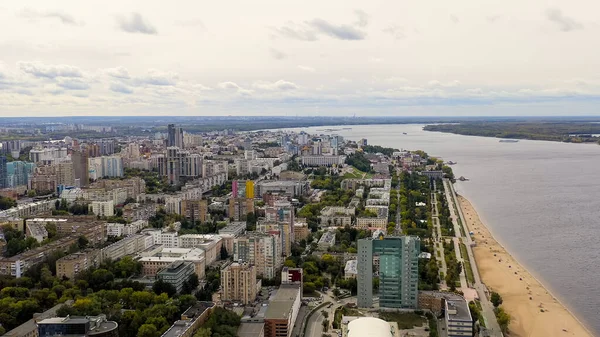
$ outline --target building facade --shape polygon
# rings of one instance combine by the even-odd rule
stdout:
[[[234,262],[222,270],[221,271],[221,278],[222,300],[227,301],[234,301],[246,304],[252,303],[256,299],[257,293],[256,285],[257,281],[256,267],[248,263],[241,263]]]
[[[185,282],[188,280],[191,275],[195,273],[195,268],[193,262],[179,261],[175,261],[168,266],[157,273],[157,279],[161,280],[172,285],[176,289],[177,293],[181,293]]]
[[[379,257],[379,272],[380,286],[379,290],[380,308],[418,308],[418,256],[420,252],[420,238],[412,236],[384,237],[381,233],[378,238],[372,238],[358,240],[358,251],[357,260],[358,277],[357,306],[364,308],[370,308],[373,304],[373,257]]]

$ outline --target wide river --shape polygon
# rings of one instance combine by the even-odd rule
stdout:
[[[423,125],[408,124],[404,125],[383,125],[351,126],[351,130],[329,132],[316,130],[341,127],[319,127],[291,129],[295,131],[302,130],[312,134],[338,134],[350,140],[368,139],[368,144],[411,150],[423,150],[430,155],[457,162],[452,168],[456,177],[465,176],[471,180],[456,183],[457,192],[469,199],[498,241],[595,333],[600,335],[600,146],[593,144],[573,144],[553,142],[521,140],[517,143],[500,143],[498,139],[422,131]]]

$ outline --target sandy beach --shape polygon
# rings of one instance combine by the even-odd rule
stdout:
[[[468,200],[459,195],[459,202],[467,222],[469,230],[475,233],[474,238],[477,243],[474,253],[482,280],[490,290],[498,292],[503,298],[503,307],[513,317],[509,327],[510,336],[531,337],[575,336],[580,337],[594,336],[560,303],[493,238],[488,229],[484,226],[475,210]]]

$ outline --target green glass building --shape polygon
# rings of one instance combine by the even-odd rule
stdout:
[[[384,237],[381,233],[378,237],[358,240],[357,282],[358,286],[357,303],[358,307],[369,308],[373,306],[373,278],[377,275],[375,271],[379,269],[379,306],[383,308],[417,308],[418,298],[418,258],[420,251],[420,238],[414,236]],[[378,257],[379,268],[374,268],[374,257]]]

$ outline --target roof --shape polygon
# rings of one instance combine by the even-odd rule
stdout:
[[[447,321],[459,321],[472,322],[471,314],[466,301],[463,297],[459,299],[446,299],[446,317]]]
[[[301,296],[300,291],[300,285],[296,284],[292,284],[288,285],[281,285],[277,292],[273,297],[270,302],[268,306],[267,312],[265,314],[265,319],[289,319],[289,315],[296,299]]]
[[[348,337],[362,337],[366,336],[373,337],[393,337],[389,323],[383,320],[377,318],[371,317],[362,317],[351,321],[348,325]]]
[[[357,274],[357,260],[348,260],[346,263],[346,265],[344,271],[347,274]]]
[[[241,324],[238,329],[237,332],[236,336],[241,337],[258,337],[263,336],[264,328],[264,323],[261,323],[258,322],[254,323],[241,323]]]

